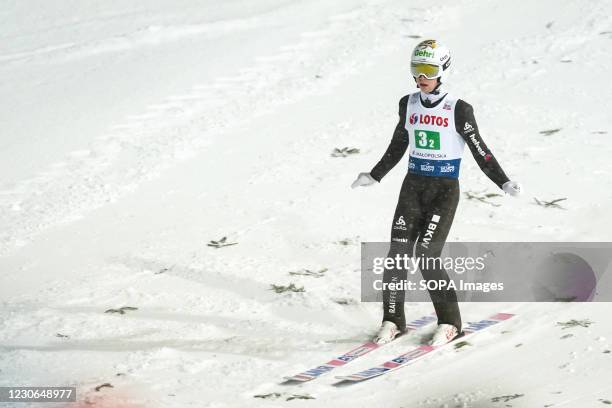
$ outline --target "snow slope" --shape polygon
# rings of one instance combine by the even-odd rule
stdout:
[[[456,241],[609,241],[611,183],[608,139],[612,125],[607,104],[612,96],[609,74],[612,4],[604,0],[497,2],[481,0],[444,1],[434,7],[397,0],[169,2],[156,1],[48,2],[5,1],[0,12],[0,129],[0,385],[76,385],[80,400],[103,406],[198,407],[290,406],[385,407],[599,407],[612,400],[609,304],[463,304],[466,322],[500,311],[518,313],[518,317],[470,340],[475,347],[446,350],[399,372],[352,387],[334,388],[331,376],[300,386],[279,386],[282,377],[310,367],[348,349],[372,333],[380,321],[380,305],[359,303],[359,241],[386,241],[405,164],[401,164],[376,187],[354,190],[347,188],[358,172],[370,169],[384,151],[396,121],[397,100],[414,89],[407,61],[416,36],[443,38],[454,53],[449,89],[474,105],[480,129],[510,177],[523,183],[527,193],[518,199],[494,198],[499,207],[462,198],[449,240]],[[497,192],[466,152],[462,177],[462,191]],[[342,375],[399,353],[420,339],[414,336],[342,369]],[[564,210],[537,206],[532,199],[567,198]],[[334,147],[360,148],[362,153],[342,159],[329,156]],[[304,293],[273,293],[271,284],[304,286]],[[590,318],[591,326],[563,329],[556,322]],[[409,304],[409,317],[430,312],[429,304]],[[326,269],[322,277],[289,275],[290,271]],[[215,249],[206,244],[225,236],[236,245]],[[124,306],[138,307],[123,314],[103,312]],[[285,400],[294,393],[315,398]],[[107,381],[115,388],[93,389]],[[562,129],[548,136],[539,131]]]

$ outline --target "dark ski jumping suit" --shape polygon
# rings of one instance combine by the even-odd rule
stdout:
[[[458,180],[460,163],[464,147],[466,143],[482,171],[499,187],[509,180],[493,155],[480,136],[471,105],[448,94],[433,102],[423,98],[420,92],[402,97],[399,103],[399,120],[390,143],[384,155],[371,171],[371,176],[379,182],[400,160],[410,146],[408,171],[401,188],[391,231],[391,245],[388,257],[406,254],[422,257],[435,258],[440,255],[452,224],[460,193]],[[452,324],[461,332],[461,319],[455,290],[429,290],[438,318],[438,324]],[[384,321],[393,321],[401,331],[405,330],[404,302],[405,291],[383,290]],[[427,280],[449,280],[447,271],[438,263],[421,268],[422,277]],[[383,283],[398,282],[407,278],[407,270],[393,268],[384,270]]]

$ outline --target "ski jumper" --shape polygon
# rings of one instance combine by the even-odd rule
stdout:
[[[399,99],[399,120],[390,143],[384,155],[371,171],[371,176],[379,182],[402,158],[409,147],[408,172],[402,184],[391,230],[391,244],[388,256],[408,254],[419,257],[435,258],[440,256],[451,226],[460,196],[458,179],[464,147],[466,143],[480,168],[500,189],[508,179],[495,158],[480,136],[471,105],[448,94],[433,102],[423,98],[421,91]],[[461,330],[461,319],[455,290],[429,290],[438,319],[438,324],[452,324]],[[405,291],[383,290],[383,321],[393,321],[403,332],[406,326],[404,311]],[[438,262],[420,269],[425,280],[449,280],[447,272]],[[407,270],[393,268],[384,270],[383,283],[399,282],[407,278]]]

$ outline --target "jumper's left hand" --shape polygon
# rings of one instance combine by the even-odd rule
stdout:
[[[520,183],[513,181],[508,181],[502,185],[502,187],[503,191],[512,196],[517,196],[521,194],[522,192],[522,187]]]

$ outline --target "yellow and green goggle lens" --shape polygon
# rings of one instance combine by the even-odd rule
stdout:
[[[413,76],[417,78],[421,75],[425,76],[428,79],[434,79],[440,77],[442,69],[440,66],[428,64],[420,63],[411,63],[411,71]]]

